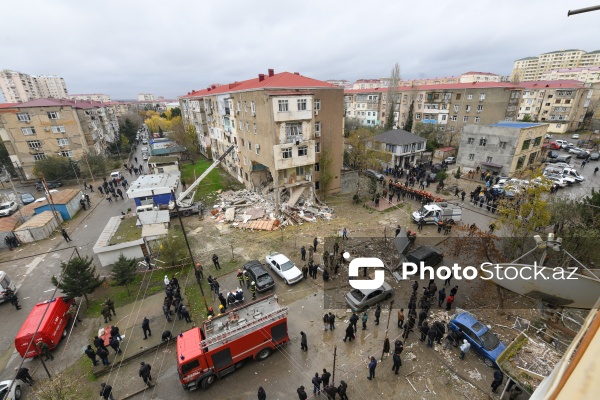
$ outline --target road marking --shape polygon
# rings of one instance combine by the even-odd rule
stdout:
[[[25,272],[24,277],[28,276],[43,260],[45,256],[36,256],[27,266],[27,268]]]
[[[29,299],[30,297],[29,296],[27,297],[22,298],[22,300]]]
[[[53,291],[56,289],[54,288],[50,289],[47,290],[43,292],[45,293],[48,292]]]

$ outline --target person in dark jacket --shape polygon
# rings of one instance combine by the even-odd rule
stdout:
[[[15,377],[17,379],[32,386],[35,382],[29,373],[29,369],[24,367],[18,368],[18,367],[14,370],[18,372],[17,373]]]
[[[348,386],[344,380],[340,381],[340,385],[338,387],[338,393],[340,397],[340,400],[348,400],[348,398],[346,394],[347,388]]]
[[[139,370],[139,376],[143,378],[144,383],[145,383],[150,387],[154,386],[151,383],[152,379],[151,374],[151,367],[150,365],[145,363],[146,362],[141,362],[141,366]]]
[[[329,385],[329,381],[331,376],[331,372],[330,374],[324,367],[323,372],[322,376],[321,374],[321,379],[323,386],[324,387]]]
[[[379,304],[378,304],[375,311],[375,325],[379,325],[379,321],[381,313],[381,308]]]
[[[345,343],[347,338],[350,342],[352,342],[354,338],[354,335],[355,331],[353,326],[351,322],[347,327],[345,331],[345,336],[343,340]]]
[[[142,323],[142,327],[144,334],[144,338],[142,339],[146,340],[147,338],[147,336],[151,336],[151,331],[149,323],[149,319],[146,317],[145,316]]]
[[[375,371],[377,364],[376,358],[372,356],[371,359],[370,363],[368,365],[369,371],[369,375],[368,379],[371,380],[375,378]]]
[[[420,341],[423,342],[426,340],[428,333],[430,329],[429,325],[428,325],[427,321],[424,321],[419,328],[421,334]]]
[[[112,394],[112,387],[109,385],[105,383],[102,383],[101,386],[100,397],[101,395],[104,400],[114,400],[114,398]]]
[[[90,345],[88,345],[84,352],[88,358],[92,361],[94,367],[98,365],[98,362],[96,358],[96,354],[92,348],[92,346]]]
[[[355,312],[353,312],[353,313],[349,320],[350,322],[350,324],[353,328],[355,333],[357,330],[357,323],[359,318]]]
[[[395,374],[398,374],[398,371],[401,365],[401,361],[400,354],[399,352],[394,352],[393,357],[393,363],[392,372],[393,370]]]
[[[308,350],[307,345],[307,338],[306,334],[302,331],[301,332],[301,349],[305,351],[307,351]]]
[[[502,384],[503,380],[503,373],[499,370],[495,370],[493,375],[494,377],[494,379],[491,385],[492,391],[494,393],[496,393],[497,388]]]
[[[111,328],[110,333],[111,337],[115,337],[118,338],[119,341],[122,341],[122,338],[120,334],[119,328],[116,326],[111,326]]]
[[[162,334],[162,342],[169,341],[173,339],[173,337],[171,331],[167,330],[164,330]]]
[[[418,322],[418,326],[420,327],[427,317],[427,311],[424,309],[419,312]]]
[[[219,293],[218,297],[220,302],[224,309],[225,311],[227,308],[227,302],[225,298],[222,293]]]
[[[427,335],[427,346],[433,348],[433,345],[437,335],[436,330],[433,326],[428,332]]]
[[[438,307],[440,307],[441,308],[443,303],[446,298],[446,295],[445,288],[442,288],[438,293]]]
[[[305,393],[305,388],[304,386],[300,386],[297,390],[297,395],[298,393],[299,400],[307,400],[308,397],[306,391]]]
[[[321,383],[322,381],[318,373],[315,373],[315,375],[312,379],[313,389],[313,395],[320,394],[321,388]]]
[[[102,348],[108,352],[108,348],[107,350],[104,340],[105,339],[100,338],[97,336],[95,336],[94,339],[93,343],[94,345],[97,349]]]
[[[335,400],[336,395],[338,391],[336,387],[332,385],[333,386],[330,386],[328,385],[323,387],[323,393],[324,391],[327,396],[327,399],[330,400]]]
[[[217,270],[219,270],[221,269],[219,261],[219,257],[215,254],[213,254],[212,259],[214,265]]]
[[[101,347],[97,349],[96,354],[101,360],[103,364],[103,365],[108,366],[110,363],[108,359],[108,354],[109,354],[106,348]]]
[[[122,352],[120,348],[120,342],[116,336],[112,336],[109,341],[109,344],[112,349],[118,354],[122,354]]]
[[[335,316],[333,313],[329,312],[328,317],[329,328],[330,330],[334,330],[335,328]]]
[[[258,389],[258,400],[266,400],[266,393],[263,387],[261,385]]]

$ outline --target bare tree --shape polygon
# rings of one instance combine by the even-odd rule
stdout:
[[[394,114],[396,107],[400,102],[398,96],[398,89],[401,78],[400,66],[397,62],[392,69],[391,74],[389,81],[387,96],[387,111],[388,113],[385,126],[385,130],[390,130],[396,128]]]

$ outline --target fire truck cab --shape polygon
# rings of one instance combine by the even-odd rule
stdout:
[[[287,307],[280,306],[275,295],[271,295],[242,306],[231,311],[203,322],[202,327],[196,327],[180,334],[177,339],[178,371],[180,382],[185,390],[195,390],[199,386],[206,390],[217,378],[222,377],[238,369],[250,358],[261,361],[269,357],[275,349],[289,342],[287,326]]]

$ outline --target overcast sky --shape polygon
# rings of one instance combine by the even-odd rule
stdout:
[[[96,2],[76,0],[22,0],[4,8],[1,25],[0,69],[11,69],[34,75],[54,74],[65,78],[69,93],[107,93],[114,99],[130,99],[142,92],[173,98],[214,83],[224,83],[252,78],[272,67],[277,72],[288,71],[323,80],[388,77],[395,62],[400,62],[402,78],[453,76],[472,70],[509,75],[515,59],[561,49],[576,48],[588,51],[600,49],[600,11],[568,17],[567,10],[600,4],[600,0],[557,0],[371,1],[306,0],[298,2],[279,1],[195,1],[111,0]]]

